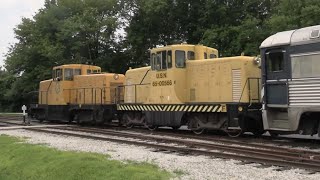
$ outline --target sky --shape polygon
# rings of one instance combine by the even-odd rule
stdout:
[[[17,42],[17,41],[14,36],[14,32],[13,30],[21,21],[22,17],[32,18],[33,14],[34,16],[38,10],[44,6],[44,0],[0,0],[0,66],[4,66],[4,59],[5,59],[4,55],[8,52],[8,48],[13,44]]]

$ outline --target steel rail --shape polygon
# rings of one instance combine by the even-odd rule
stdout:
[[[243,161],[248,162],[252,162],[264,164],[280,166],[298,168],[315,171],[320,171],[320,163],[315,163],[296,161],[291,161],[284,159],[265,157],[261,157],[250,155],[237,154],[233,153],[229,153],[224,151],[220,152],[216,152],[205,150],[201,150],[193,148],[172,146],[159,144],[153,144],[146,142],[136,141],[106,137],[97,136],[80,134],[68,132],[64,132],[45,129],[33,128],[27,130],[30,130],[38,132],[70,136],[98,140],[114,142],[147,147],[149,148],[153,148],[168,151],[191,154],[200,155],[212,156],[218,158],[230,159],[234,159]]]
[[[196,140],[206,141],[210,141],[219,143],[224,144],[231,144],[243,146],[252,148],[256,148],[273,150],[277,147],[277,153],[279,152],[283,152],[286,154],[290,153],[295,154],[295,155],[300,157],[307,156],[313,156],[314,159],[320,158],[320,152],[318,152],[307,150],[301,150],[277,146],[257,143],[253,142],[244,142],[238,139],[229,139],[218,137],[206,137],[195,135],[194,136],[190,135],[181,134],[164,132],[152,131],[151,134],[149,130],[145,132],[149,132],[148,135],[170,136],[172,136],[182,138],[188,138]],[[77,128],[82,131],[93,132],[103,133],[106,132],[115,132],[114,130],[110,131],[109,129],[93,128],[89,128],[71,127],[73,128]],[[126,132],[124,132],[130,134],[131,137],[133,133]]]

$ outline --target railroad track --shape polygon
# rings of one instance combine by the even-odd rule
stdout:
[[[86,138],[134,145],[157,149],[163,151],[169,151],[186,154],[203,155],[227,159],[233,159],[251,163],[251,162],[277,166],[298,168],[320,172],[320,153],[311,151],[285,148],[259,144],[261,145],[253,144],[243,144],[241,141],[240,145],[235,141],[229,142],[225,141],[207,142],[175,138],[154,136],[143,134],[137,134],[125,132],[111,130],[91,128],[73,127],[57,127],[49,129],[41,129],[37,128],[27,129],[38,132],[55,134]],[[119,137],[127,138],[125,139],[119,139]],[[100,135],[108,135],[103,137]]]
[[[190,135],[183,133],[174,133],[166,131],[158,131],[152,132],[140,129],[134,129],[134,131],[139,131],[145,134],[135,134],[128,132],[121,132],[124,130],[128,130],[128,129],[116,127],[117,131],[110,129],[93,128],[83,127],[53,127],[50,129],[32,128],[27,129],[33,131],[72,136],[109,141],[121,143],[130,144],[152,148],[167,151],[180,152],[178,153],[212,156],[220,158],[233,159],[239,160],[247,162],[252,162],[271,165],[299,168],[315,171],[320,171],[320,153],[311,151],[280,147],[272,145],[268,145],[259,143],[247,142],[248,138],[236,139],[224,138],[220,136],[200,136]],[[21,125],[22,123],[11,121],[21,120],[22,116],[0,117],[0,122],[2,122],[13,125]],[[114,137],[98,137],[97,134],[102,135],[106,135]],[[116,137],[130,138],[131,140],[117,139]],[[97,135],[80,134],[80,132],[91,133],[95,134]],[[176,144],[177,146],[164,145],[163,143],[168,144]],[[173,138],[169,138],[164,136],[178,137],[181,139]],[[143,141],[152,141],[157,143],[144,142]],[[132,141],[133,138],[141,141]],[[194,139],[192,140],[187,140],[187,138]],[[269,140],[268,143],[274,143]],[[4,118],[7,121],[3,121]]]

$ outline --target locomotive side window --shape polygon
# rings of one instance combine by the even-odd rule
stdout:
[[[207,59],[207,53],[204,53],[204,59]]]
[[[177,50],[175,52],[175,57],[176,67],[179,68],[184,68],[186,63],[185,62],[186,58],[185,51]]]
[[[167,55],[168,67],[169,69],[172,68],[172,51],[167,51]]]
[[[210,59],[212,59],[216,58],[216,55],[214,54],[210,54]]]
[[[92,70],[91,72],[91,69],[87,69],[87,74],[91,74]]]
[[[266,54],[267,68],[269,72],[276,72],[283,71],[284,67],[284,52],[280,51],[275,51],[277,52],[267,52]]]
[[[81,75],[81,69],[74,69],[74,75]]]
[[[192,51],[188,51],[188,52],[187,56],[188,60],[195,60],[195,53]]]
[[[64,80],[68,81],[72,81],[73,79],[73,69],[66,68],[65,70],[64,68]]]

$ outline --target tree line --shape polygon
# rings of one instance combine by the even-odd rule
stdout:
[[[102,67],[104,71],[123,73],[130,67],[140,67],[148,64],[148,50],[158,45],[165,45],[186,42],[192,44],[201,44],[216,48],[220,51],[220,56],[233,56],[243,53],[247,55],[258,55],[261,42],[267,37],[279,31],[294,29],[306,26],[319,24],[320,4],[317,0],[189,0],[159,0],[155,1],[149,0],[45,0],[45,5],[31,19],[23,18],[21,22],[14,30],[17,43],[11,46],[5,60],[5,69],[0,67],[0,111],[19,111],[22,104],[26,103],[29,92],[38,90],[39,81],[51,78],[51,70],[53,66],[71,63],[88,63],[97,65]]]

